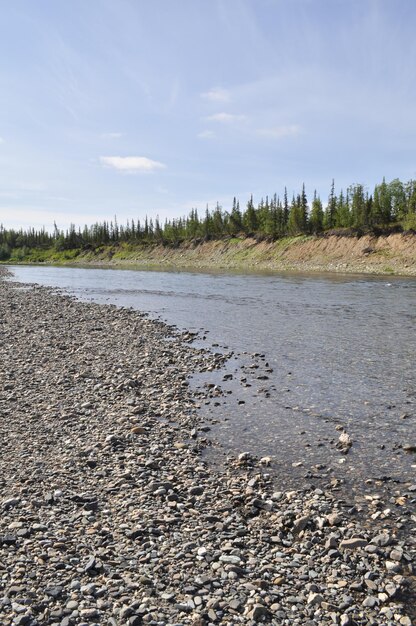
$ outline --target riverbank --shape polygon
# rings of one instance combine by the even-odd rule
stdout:
[[[215,372],[227,357],[191,347],[192,337],[131,310],[81,303],[43,287],[27,288],[5,281],[0,282],[0,441],[2,453],[0,459],[0,572],[1,578],[0,621],[5,624],[114,624],[255,624],[261,622],[276,624],[411,624],[413,573],[415,550],[411,516],[405,505],[412,492],[380,510],[376,505],[361,518],[344,501],[335,481],[322,490],[306,484],[293,491],[276,491],[265,459],[261,460],[244,453],[230,460],[221,473],[201,460],[200,451],[210,443],[198,417],[198,404],[211,390],[192,391],[186,379],[196,371]]]
[[[33,250],[8,259],[10,264],[21,262],[33,263],[74,264],[118,267],[176,269],[323,272],[416,276],[416,233],[393,233],[381,236],[365,235],[360,237],[343,235],[302,236],[282,239],[274,242],[260,241],[249,238],[232,238],[210,241],[186,242],[176,247],[157,244],[140,245],[122,244],[101,247],[94,250],[70,250],[58,252],[51,250]]]
[[[97,256],[100,261],[116,265],[124,264],[205,269],[284,271],[315,272],[364,273],[407,275],[416,275],[416,235],[393,234],[388,236],[375,237],[367,235],[360,238],[333,235],[320,237],[302,237],[286,238],[276,242],[258,241],[248,238],[213,241],[194,244],[184,244],[176,249],[157,246],[139,251],[121,247],[110,252],[111,259],[106,260],[104,251]],[[95,255],[86,255],[89,261],[94,263]]]

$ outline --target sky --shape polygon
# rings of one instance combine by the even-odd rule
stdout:
[[[303,182],[310,201],[316,188],[325,204],[334,178],[337,191],[359,182],[371,191],[382,178],[416,179],[416,0],[107,0],[0,0],[0,221],[6,228],[68,228],[70,222],[82,227],[117,215],[118,222],[158,215],[161,221],[220,204],[227,211],[236,195],[243,207],[252,193],[255,202],[268,195],[299,192]]]

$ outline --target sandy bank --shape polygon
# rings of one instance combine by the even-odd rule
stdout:
[[[182,244],[176,248],[159,245],[138,246],[121,245],[82,253],[75,258],[71,257],[68,262],[143,267],[275,271],[329,272],[408,275],[412,276],[416,275],[416,234],[395,234],[377,237],[368,235],[360,237],[352,237],[331,235],[319,237],[298,237],[272,242],[235,238],[224,240]]]

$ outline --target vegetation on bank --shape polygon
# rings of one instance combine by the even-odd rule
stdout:
[[[187,241],[250,237],[272,240],[299,235],[321,234],[335,229],[339,231],[358,234],[383,230],[416,230],[416,180],[411,180],[404,184],[398,178],[388,183],[383,179],[371,195],[362,184],[354,184],[336,194],[333,180],[326,207],[315,192],[310,206],[303,184],[301,192],[289,199],[286,188],[282,199],[276,194],[264,198],[255,206],[252,195],[243,210],[235,197],[230,210],[226,210],[218,204],[212,211],[207,207],[203,217],[194,208],[187,217],[170,220],[161,225],[159,218],[131,219],[124,225],[119,225],[116,217],[110,222],[98,222],[82,229],[72,225],[64,232],[55,225],[52,233],[42,229],[38,231],[32,228],[21,230],[6,229],[0,224],[0,262],[67,262],[83,253],[100,251],[104,247],[133,247],[158,244],[175,247]]]

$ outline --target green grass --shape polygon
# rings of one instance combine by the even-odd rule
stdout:
[[[234,246],[240,244],[243,240],[242,238],[236,237],[231,237],[230,239],[226,240],[227,244],[230,245]]]
[[[40,263],[62,264],[70,262],[77,258],[80,254],[80,250],[77,249],[58,251],[53,248],[45,249],[31,248],[17,248],[13,249],[9,258],[2,261],[3,263],[14,264],[19,264],[23,263],[28,264],[35,263],[33,264]]]

